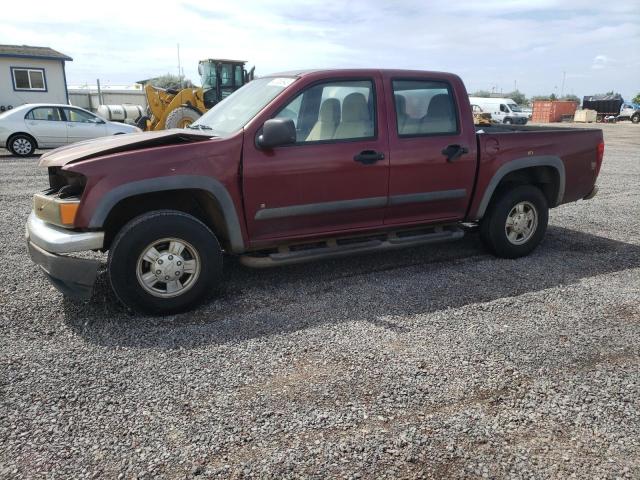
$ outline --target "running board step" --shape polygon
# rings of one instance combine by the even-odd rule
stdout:
[[[318,246],[307,248],[296,249],[294,245],[281,246],[277,252],[265,254],[247,254],[240,256],[240,261],[243,265],[255,268],[262,268],[301,263],[315,260],[336,258],[348,255],[403,248],[460,239],[464,236],[463,230],[458,226],[445,226],[443,227],[434,227],[425,232],[424,228],[420,233],[406,232],[394,232],[374,238],[350,239],[345,244],[346,239],[330,239],[323,242]]]

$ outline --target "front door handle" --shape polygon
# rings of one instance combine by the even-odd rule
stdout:
[[[440,152],[447,157],[447,162],[452,162],[463,155],[469,152],[468,148],[457,144],[449,145]]]
[[[373,151],[375,150],[365,150],[354,156],[354,161],[359,162],[366,165],[370,165],[376,163],[376,162],[384,159],[385,157],[384,153]]]

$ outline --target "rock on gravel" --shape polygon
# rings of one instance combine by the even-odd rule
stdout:
[[[567,205],[552,211],[547,240],[531,257],[517,260],[498,260],[484,252],[475,233],[455,243],[263,271],[246,270],[233,259],[225,261],[227,280],[216,299],[191,313],[163,318],[135,316],[118,306],[102,275],[90,303],[75,303],[62,297],[27,258],[23,237],[32,192],[44,187],[47,178],[34,159],[22,160],[0,153],[0,262],[4,273],[0,293],[0,478],[578,478],[640,478],[640,252],[640,125],[602,125],[607,143],[599,194],[594,200]]]

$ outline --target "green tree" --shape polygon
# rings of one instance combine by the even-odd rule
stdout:
[[[491,95],[492,94],[488,91],[484,90],[479,90],[475,92],[470,96],[478,97],[489,98]]]
[[[640,93],[638,93],[632,100],[633,103],[640,104]]]
[[[579,104],[580,104],[580,100],[579,97],[573,94],[568,94],[561,98],[561,100],[568,101],[573,101]]]
[[[555,93],[553,93],[549,96],[549,100],[553,101],[557,100],[557,95],[556,97]]]
[[[512,99],[519,105],[525,105],[528,103],[525,94],[516,89],[516,90],[512,91],[505,96]]]
[[[186,88],[193,88],[194,86],[191,80],[183,77],[182,78],[176,75],[167,72],[167,74],[157,77],[151,80],[151,85],[162,88],[171,88],[175,89]]]
[[[546,95],[536,95],[538,96],[533,96],[531,99],[531,101],[548,101],[550,100],[550,96]]]

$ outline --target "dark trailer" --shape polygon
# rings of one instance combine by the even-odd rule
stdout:
[[[624,102],[623,98],[618,94],[614,95],[602,95],[584,96],[582,109],[589,109],[597,111],[597,121],[601,123],[606,116],[618,116],[620,112],[621,107]]]

